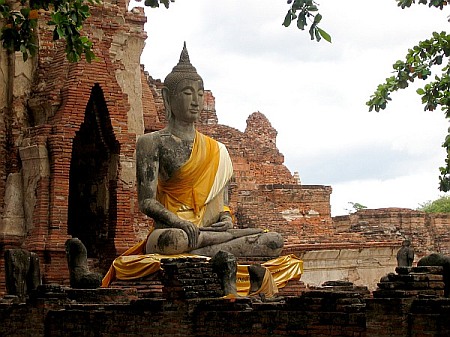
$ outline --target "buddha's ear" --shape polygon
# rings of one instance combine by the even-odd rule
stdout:
[[[162,89],[162,95],[165,109],[166,119],[169,120],[170,120],[172,114],[171,109],[169,97],[169,92],[168,88],[164,86]]]

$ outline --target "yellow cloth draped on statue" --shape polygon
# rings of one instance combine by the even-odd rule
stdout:
[[[181,218],[189,221],[200,227],[203,226],[202,220],[209,202],[215,198],[223,189],[233,174],[233,169],[231,160],[225,146],[215,140],[196,131],[194,142],[190,157],[186,163],[167,181],[159,180],[156,199],[168,210],[176,214]],[[217,212],[223,211],[223,202],[220,202],[220,208]]]

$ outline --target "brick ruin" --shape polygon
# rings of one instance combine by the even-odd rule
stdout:
[[[84,62],[70,64],[65,60],[64,45],[52,42],[52,33],[45,23],[49,18],[42,11],[39,29],[39,54],[25,64],[19,52],[9,59],[5,50],[1,50],[2,83],[10,83],[1,97],[0,142],[1,159],[0,168],[0,208],[2,216],[0,224],[0,255],[9,247],[20,247],[36,252],[39,256],[45,282],[64,282],[68,277],[63,243],[73,235],[82,238],[89,250],[90,256],[101,271],[120,252],[136,242],[135,225],[138,221],[134,180],[134,151],[136,136],[143,132],[142,105],[142,86],[140,80],[140,56],[146,36],[143,27],[146,20],[142,10],[127,11],[125,2],[108,2],[92,8],[92,16],[83,28],[94,42],[97,60],[90,65]],[[2,271],[0,289],[4,291]],[[5,98],[12,94],[11,103]],[[0,267],[3,271],[3,260]]]
[[[146,36],[144,25],[146,19],[142,9],[127,10],[128,1],[114,0],[92,8],[92,15],[84,26],[85,33],[92,39],[97,60],[90,64],[83,61],[72,65],[66,61],[63,46],[51,41],[52,33],[46,25],[46,13],[42,12],[39,28],[39,54],[24,64],[20,52],[10,57],[0,46],[0,79],[3,84],[0,90],[0,282],[0,297],[5,294],[3,255],[6,249],[19,247],[38,253],[45,284],[68,285],[68,273],[64,245],[68,238],[79,237],[87,247],[91,265],[94,270],[104,273],[113,259],[146,235],[151,220],[138,212],[135,182],[135,141],[139,135],[161,129],[165,122],[161,91],[163,83],[152,78],[139,63]],[[449,216],[444,214],[431,215],[407,209],[362,210],[347,216],[331,217],[330,196],[333,189],[329,186],[300,184],[298,176],[290,172],[284,164],[284,158],[275,145],[277,132],[261,112],[249,115],[245,132],[219,124],[212,92],[205,91],[205,107],[198,125],[199,130],[224,143],[228,148],[233,161],[235,173],[230,189],[230,202],[238,227],[259,227],[280,232],[285,238],[285,253],[293,253],[303,259],[305,264],[304,282],[316,286],[327,280],[346,280],[374,291],[381,276],[393,271],[396,265],[395,254],[406,237],[412,240],[417,259],[431,252],[449,253]],[[280,317],[297,309],[293,309],[293,300],[280,309]],[[359,315],[352,317],[356,330],[364,336]],[[233,317],[246,306],[230,306]],[[48,322],[61,318],[56,313]],[[311,299],[308,305],[323,302]],[[114,313],[121,320],[125,314]],[[300,308],[310,308],[304,302]],[[214,313],[214,303],[209,303]]]
[[[105,1],[103,5],[92,7],[92,14],[83,29],[94,43],[94,51],[98,59],[90,64],[83,61],[70,65],[65,59],[63,45],[51,41],[52,33],[46,25],[46,13],[41,12],[41,23],[39,27],[39,54],[25,64],[17,52],[11,61],[2,49],[2,81],[12,85],[4,89],[2,104],[0,150],[2,154],[0,165],[0,255],[8,248],[19,247],[38,253],[41,261],[44,283],[67,283],[64,243],[69,237],[78,237],[85,244],[93,268],[104,273],[113,259],[146,235],[152,220],[139,213],[136,194],[134,154],[136,138],[143,133],[161,129],[165,122],[161,93],[162,83],[146,73],[139,62],[146,35],[143,26],[146,20],[142,9],[126,10],[126,1],[112,2]],[[207,91],[205,107],[198,125],[199,130],[226,144],[232,157],[235,173],[230,190],[230,204],[239,227],[261,227],[287,234],[290,230],[287,219],[292,212],[309,222],[309,215],[316,221],[331,223],[330,198],[331,188],[326,186],[311,186],[299,185],[296,179],[283,164],[284,158],[276,146],[276,131],[264,115],[258,112],[251,115],[247,121],[247,128],[244,132],[219,124],[215,109],[214,95]],[[4,277],[0,267],[0,292],[4,292]],[[14,71],[11,79],[7,70],[12,67]],[[12,95],[12,102],[7,101],[8,95]]]

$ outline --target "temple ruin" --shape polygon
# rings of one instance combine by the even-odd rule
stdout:
[[[68,238],[77,237],[85,244],[91,269],[104,275],[114,258],[146,236],[151,221],[139,212],[137,204],[135,168],[135,143],[138,135],[163,128],[165,120],[161,92],[162,83],[146,72],[140,61],[146,35],[144,28],[146,19],[142,8],[127,10],[127,0],[106,1],[92,8],[92,15],[85,24],[84,31],[94,43],[94,52],[98,59],[93,62],[67,63],[62,43],[52,41],[52,32],[46,24],[46,13],[41,12],[38,55],[24,63],[20,52],[8,58],[6,51],[0,46],[0,83],[0,98],[0,298],[6,295],[4,255],[7,249],[20,248],[36,253],[39,258],[44,288],[40,301],[47,303],[39,309],[49,315],[46,324],[32,307],[20,308],[9,317],[0,309],[0,319],[16,329],[14,321],[29,314],[38,324],[26,323],[33,335],[63,335],[70,325],[81,331],[105,314],[112,327],[115,321],[130,320],[140,327],[149,318],[140,312],[131,318],[129,301],[140,298],[134,289],[100,296],[63,291],[69,280],[64,244]],[[405,237],[411,240],[418,259],[432,252],[450,253],[450,215],[425,213],[408,209],[361,210],[353,214],[332,218],[330,204],[331,186],[302,185],[297,174],[292,174],[284,164],[284,158],[275,145],[277,133],[263,113],[255,112],[249,115],[245,132],[219,124],[212,91],[205,91],[205,107],[197,129],[226,144],[232,158],[235,174],[230,190],[230,205],[239,227],[259,227],[281,233],[285,240],[284,253],[296,255],[304,261],[302,281],[313,289],[304,302],[295,296],[276,308],[252,304],[246,299],[226,303],[224,310],[216,301],[182,303],[176,308],[167,303],[136,302],[130,306],[134,314],[143,308],[175,330],[181,326],[186,335],[211,335],[217,323],[230,324],[226,317],[238,317],[230,327],[230,336],[241,327],[240,318],[251,325],[250,332],[265,335],[275,331],[303,331],[308,324],[314,325],[309,335],[334,329],[356,336],[376,336],[379,329],[395,321],[384,316],[393,304],[389,302],[363,302],[371,296],[366,290],[375,291],[382,276],[395,271],[396,253]],[[403,325],[398,326],[398,336],[415,324],[426,324],[426,303],[396,298],[397,318]],[[69,305],[70,301],[107,303],[113,295],[124,304],[90,312]],[[162,322],[152,330],[126,331],[143,336],[153,333],[170,336]],[[436,326],[449,311],[443,298],[433,304],[441,316],[433,318]],[[63,293],[65,312],[47,311],[55,304],[53,294]],[[318,317],[326,317],[326,312],[331,322],[328,329],[314,321]],[[315,308],[317,316],[300,318],[309,310],[308,304]],[[278,310],[277,327],[270,322],[271,310]],[[323,287],[325,281],[352,282]],[[293,311],[299,315],[289,323],[286,316]],[[186,321],[174,320],[174,313],[182,314]],[[188,323],[193,311],[199,313],[194,322]],[[415,317],[411,324],[405,323],[405,317]],[[98,329],[99,333],[111,333],[112,329]],[[439,331],[450,331],[444,323]],[[225,318],[218,314],[227,310]],[[245,315],[251,308],[253,315]]]

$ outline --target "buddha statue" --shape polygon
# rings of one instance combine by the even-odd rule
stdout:
[[[414,259],[414,250],[411,246],[411,241],[409,240],[404,240],[402,244],[402,246],[397,253],[397,263],[398,267],[411,267],[413,263]]]
[[[228,205],[228,183],[233,173],[232,163],[226,147],[221,143],[197,131],[195,125],[202,111],[204,90],[203,81],[190,61],[185,43],[179,61],[165,80],[162,92],[168,124],[161,130],[140,136],[136,146],[138,199],[140,211],[155,220],[154,228],[147,238],[145,253],[154,253],[168,255],[187,253],[213,257],[218,251],[225,251],[237,256],[261,256],[278,257],[283,247],[283,238],[276,232],[265,232],[257,228],[237,229],[233,227],[232,217]]]

